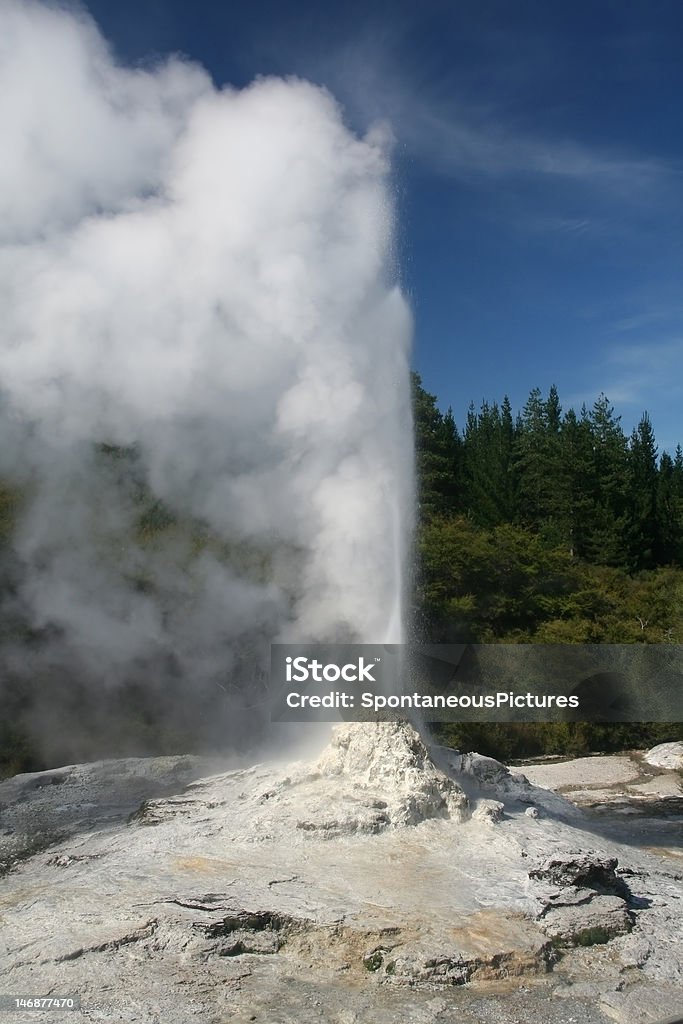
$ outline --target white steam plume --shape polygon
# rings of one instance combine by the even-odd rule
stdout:
[[[19,487],[24,499],[13,541],[15,582],[7,599],[41,636],[31,657],[103,685],[171,665],[189,690],[235,680],[251,657],[263,667],[271,639],[353,639],[369,642],[398,642],[401,556],[410,527],[412,447],[408,386],[409,311],[392,275],[393,211],[388,188],[387,134],[378,130],[361,140],[348,131],[330,94],[301,80],[263,79],[242,91],[215,88],[203,69],[175,57],[146,71],[119,66],[89,18],[27,0],[0,1],[0,305],[0,473]],[[155,529],[146,532],[139,517],[154,498]],[[15,672],[23,656],[15,643],[9,658]]]

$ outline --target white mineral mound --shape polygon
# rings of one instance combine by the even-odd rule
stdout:
[[[197,779],[201,765],[179,758],[103,762],[21,777],[0,784],[1,852],[13,843],[0,893],[0,970],[6,992],[80,993],[84,1010],[72,1014],[73,1023],[124,1020],[173,1024],[295,1020],[307,1024],[407,1020],[444,1024],[481,1019],[472,1008],[478,982],[506,985],[487,996],[500,1020],[511,998],[508,978],[532,976],[545,990],[520,988],[520,1019],[547,1020],[547,1007],[534,1004],[567,989],[583,1024],[605,1024],[604,1011],[625,1024],[643,1024],[676,1009],[683,982],[679,910],[683,889],[675,863],[617,841],[560,796],[538,788],[490,758],[429,748],[408,724],[341,725],[317,761],[290,765],[258,765]],[[146,775],[151,799],[142,797]]]
[[[459,784],[435,766],[423,741],[417,732],[405,723],[366,723],[340,726],[312,771],[304,766],[292,773],[278,788],[278,797],[288,788],[296,794],[296,800],[306,808],[306,822],[298,826],[323,831],[379,831],[387,827],[414,826],[433,817],[463,821],[468,815],[468,800]]]
[[[659,744],[648,751],[644,758],[647,763],[657,767],[675,770],[683,771],[683,742],[679,741]]]

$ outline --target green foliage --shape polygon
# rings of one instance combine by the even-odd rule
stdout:
[[[382,966],[385,950],[377,950],[364,956],[363,960],[363,964],[366,970],[373,973],[378,971]]]
[[[446,514],[454,509],[456,504],[456,486],[460,468],[461,442],[451,411],[444,416],[436,406],[436,397],[424,391],[418,374],[412,374],[413,398],[413,414],[416,433],[420,440],[416,447],[416,465],[418,485],[418,505],[421,517],[426,519],[435,514]]]
[[[8,482],[0,481],[0,551],[9,544],[23,505],[24,495],[20,489]]]
[[[510,402],[506,395],[501,406],[484,402],[478,415],[472,405],[468,411],[461,456],[462,470],[460,485],[461,507],[478,523],[484,526],[493,526],[512,520],[517,500],[517,480],[515,461],[515,435]]]
[[[156,499],[151,499],[138,517],[137,527],[140,540],[148,540],[165,531],[177,523],[177,518],[162,502]]]
[[[418,543],[422,568],[418,601],[431,625],[431,642],[468,641],[482,642],[528,640],[543,621],[560,617],[577,583],[578,576],[569,554],[563,550],[546,547],[541,538],[518,527],[504,524],[485,531],[463,516],[450,519],[433,519],[421,528]]]
[[[21,773],[43,769],[44,766],[36,753],[29,735],[27,731],[19,725],[14,725],[3,720],[0,724],[0,780]]]
[[[659,518],[658,500],[659,482],[658,477],[657,448],[651,423],[645,413],[631,435],[628,457],[629,507],[629,526],[627,537],[630,565],[635,569],[652,568],[656,563],[661,550],[662,525]]]
[[[683,723],[626,723],[610,724],[578,722],[540,723],[469,723],[434,723],[433,730],[440,743],[464,751],[473,750],[506,762],[537,757],[557,755],[575,757],[595,752],[608,753],[654,746],[658,743],[683,740]]]
[[[464,515],[482,529],[511,524],[539,536],[547,547],[563,548],[571,555],[594,565],[603,565],[634,572],[670,565],[683,566],[683,453],[679,447],[675,459],[665,452],[659,460],[654,430],[646,413],[628,440],[608,398],[601,394],[590,410],[563,412],[556,387],[552,386],[546,398],[538,388],[533,389],[515,422],[507,397],[500,406],[484,401],[478,411],[470,405],[461,434],[450,411],[445,415],[439,411],[436,398],[423,389],[418,375],[413,376],[413,390],[420,519],[424,523],[436,516]]]
[[[526,526],[535,526],[539,532],[556,543],[568,542],[567,499],[568,482],[562,459],[561,408],[557,391],[553,386],[545,402],[537,388],[532,391],[522,413],[514,441],[515,470],[518,482],[515,521]]]
[[[454,423],[448,429],[457,444],[444,445],[443,420],[434,397],[425,393],[415,377],[417,462],[422,494],[416,546],[419,567],[415,575],[416,638],[425,642],[578,643],[683,643],[683,450],[659,458],[652,424],[645,413],[628,441],[608,399],[601,394],[590,411],[563,411],[554,386],[546,398],[535,388],[515,422],[507,398],[500,407],[483,402],[478,412],[470,405],[461,436]],[[443,742],[505,759],[552,754],[572,755],[647,745],[681,737],[680,725],[507,724],[469,723],[437,727]]]

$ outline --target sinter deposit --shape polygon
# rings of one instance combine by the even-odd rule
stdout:
[[[615,840],[605,822],[488,758],[427,747],[415,730],[404,724],[341,725],[317,761],[283,766],[262,765],[196,778],[211,767],[186,757],[102,763],[11,779],[0,785],[6,875],[2,883],[2,970],[6,992],[80,993],[83,1009],[69,1020],[108,1021],[327,1021],[504,1022],[652,1022],[680,1010],[683,940],[680,921],[683,875],[675,850],[639,847]],[[110,783],[114,792],[106,815],[101,810]]]
[[[654,747],[646,754],[645,759],[647,763],[657,767],[661,767],[681,771],[683,770],[683,742],[677,742],[663,743]]]

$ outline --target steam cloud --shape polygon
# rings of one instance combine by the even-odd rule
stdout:
[[[121,67],[89,17],[25,0],[3,0],[0,4],[0,261],[0,427],[0,475],[22,494],[10,552],[4,554],[4,615],[28,628],[32,642],[20,643],[11,628],[1,649],[5,669],[13,679],[29,675],[48,689],[59,676],[103,691],[135,679],[162,692],[171,682],[189,696],[223,689],[244,691],[268,662],[270,641],[347,639],[396,643],[400,638],[401,560],[409,527],[412,451],[407,364],[411,326],[408,309],[395,281],[387,133],[378,128],[359,140],[346,127],[331,95],[301,80],[259,79],[246,90],[216,89],[202,68],[176,57],[146,69]]]

